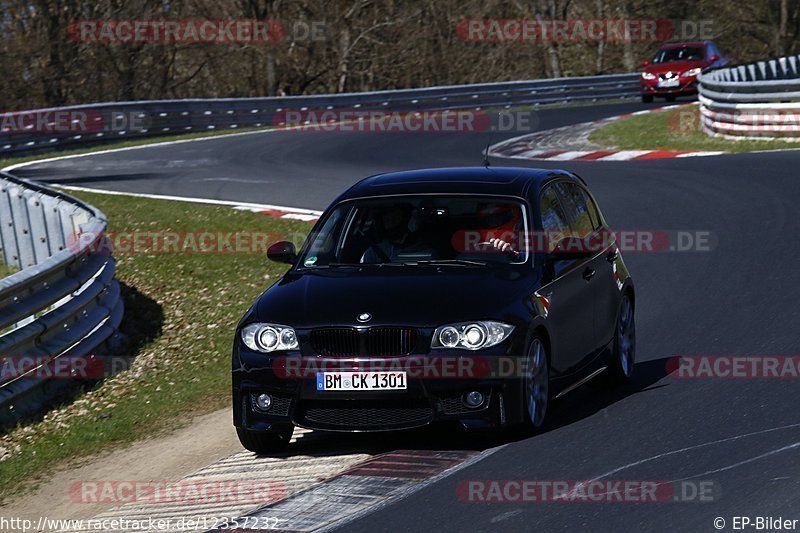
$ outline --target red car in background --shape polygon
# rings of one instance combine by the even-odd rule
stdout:
[[[665,97],[667,101],[674,101],[677,95],[695,94],[697,90],[697,76],[705,69],[725,66],[728,62],[713,42],[709,41],[670,43],[661,47],[651,60],[642,62],[645,68],[640,77],[640,81],[642,101],[646,103],[652,102],[655,96]]]

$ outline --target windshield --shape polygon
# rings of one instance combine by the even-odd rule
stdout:
[[[527,229],[524,205],[520,201],[503,198],[468,196],[407,196],[342,202],[331,212],[318,232],[309,237],[310,243],[301,259],[300,265],[309,268],[343,265],[403,265],[446,264],[479,265],[494,263],[524,263],[528,252],[520,249],[516,241]]]
[[[700,61],[704,59],[704,50],[702,47],[688,46],[678,47],[665,48],[658,51],[652,61],[652,63],[663,63],[677,61]]]

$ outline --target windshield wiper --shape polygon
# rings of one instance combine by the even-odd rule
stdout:
[[[488,262],[462,259],[449,259],[445,260],[422,260],[405,263],[407,265],[420,265],[447,266],[451,265],[458,266],[484,266],[488,265]]]
[[[350,267],[360,267],[364,264],[354,263],[342,263],[332,262],[334,263],[329,263],[317,265],[313,265],[303,266],[303,268],[314,270],[313,269],[327,268]]]

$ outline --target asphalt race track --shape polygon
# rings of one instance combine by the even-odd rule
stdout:
[[[625,258],[637,284],[638,361],[634,385],[611,392],[585,386],[554,404],[548,429],[538,436],[517,441],[435,483],[344,526],[349,531],[714,531],[714,518],[723,517],[730,524],[733,516],[800,518],[800,381],[783,379],[678,379],[668,375],[667,359],[679,355],[797,355],[800,247],[795,240],[800,233],[800,151],[634,162],[572,162],[565,166],[585,177],[613,228],[710,231],[716,244],[712,252],[627,253]],[[302,133],[286,131],[227,137],[41,163],[14,171],[18,176],[55,183],[124,191],[212,198],[321,209],[340,191],[363,176],[384,171],[435,166],[478,165],[490,133]],[[600,477],[627,480],[711,480],[722,490],[718,501],[703,503],[473,503],[458,501],[455,488],[461,480],[586,480]],[[642,109],[640,103],[542,110],[538,129],[551,128]],[[558,167],[558,162],[496,161],[495,165]],[[463,435],[465,449],[474,437]]]

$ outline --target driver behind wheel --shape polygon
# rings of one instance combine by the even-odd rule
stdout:
[[[375,263],[394,262],[421,257],[425,259],[433,259],[435,254],[433,249],[428,245],[420,240],[418,235],[419,225],[418,217],[414,208],[410,203],[402,203],[389,206],[380,212],[376,219],[375,227],[380,240],[370,245],[364,253],[361,259],[361,263]]]

